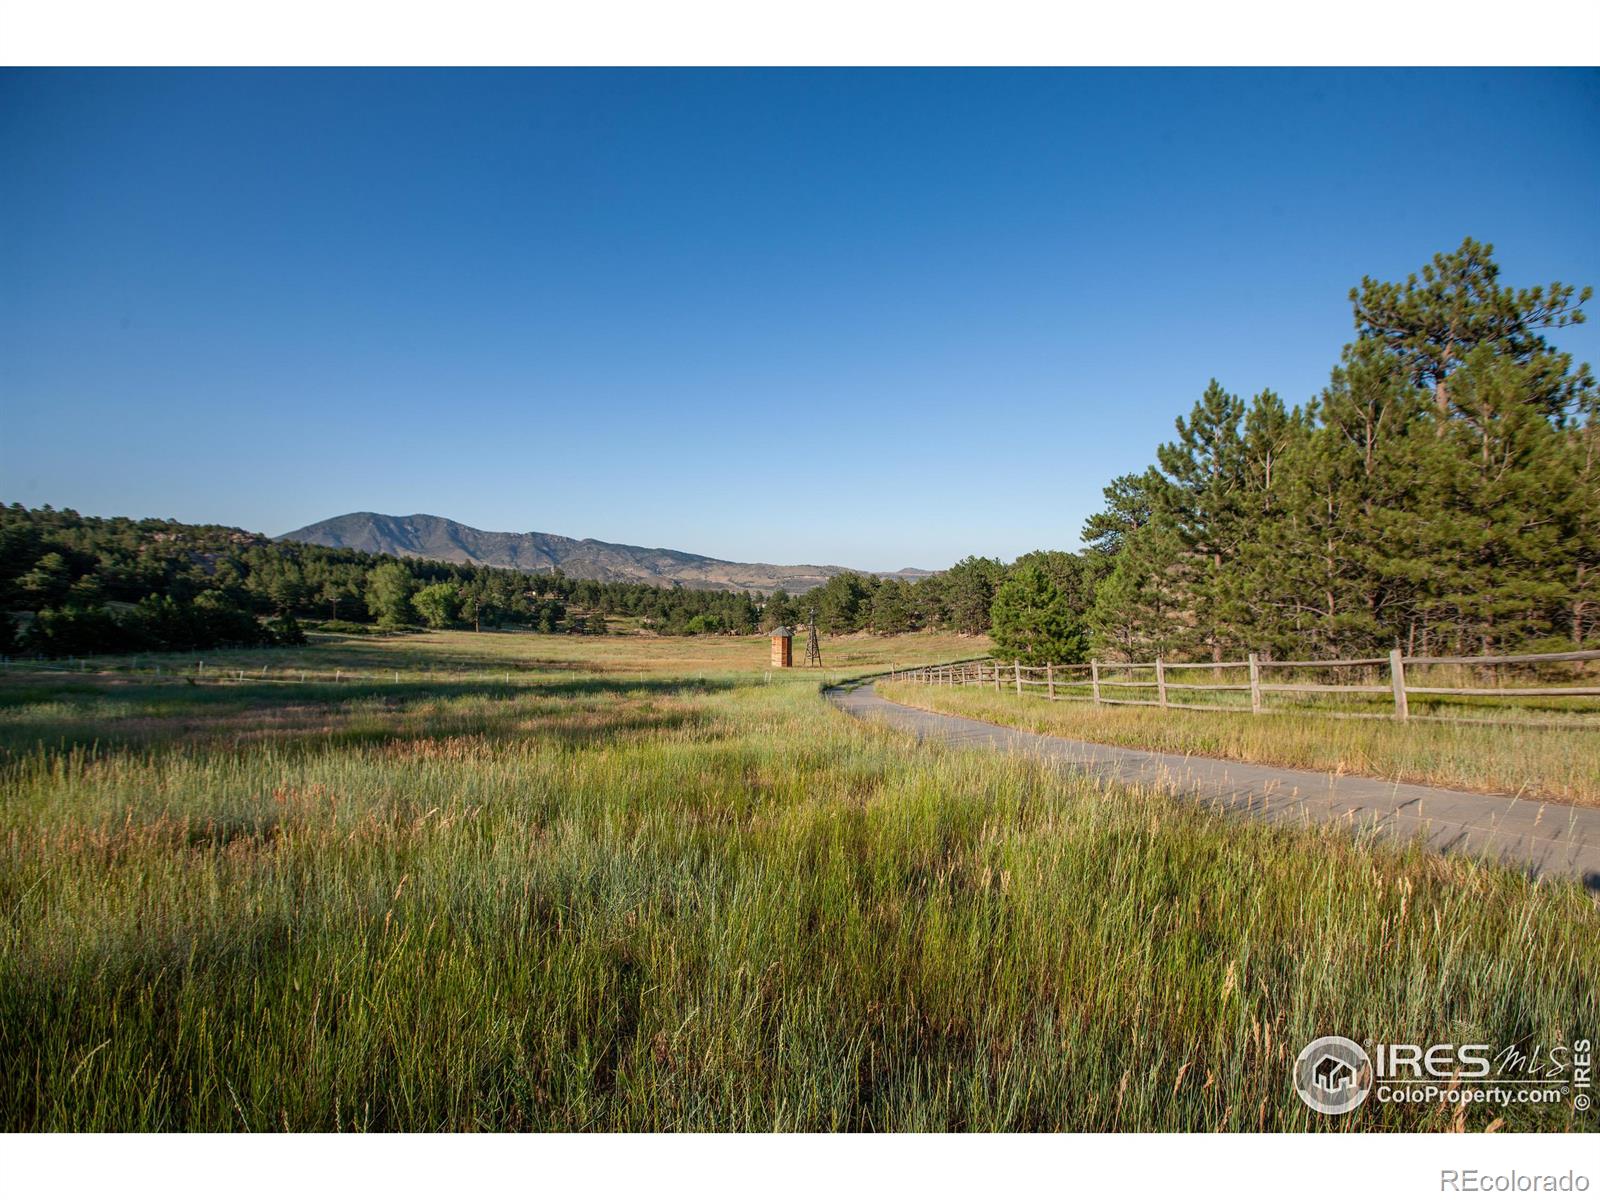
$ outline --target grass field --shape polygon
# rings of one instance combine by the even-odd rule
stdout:
[[[194,683],[102,662],[77,673],[0,677],[0,1126],[9,1129],[1484,1129],[1595,1129],[1593,1115],[1565,1107],[1366,1106],[1344,1119],[1316,1117],[1293,1095],[1289,1064],[1313,1035],[1550,1045],[1600,1031],[1600,910],[1580,888],[1320,832],[1240,825],[1156,794],[1105,790],[1005,758],[926,747],[855,723],[819,698],[816,673],[767,672],[764,640],[595,638],[455,634],[332,643],[226,663],[268,678]],[[834,671],[970,654],[972,640],[863,639],[824,646]],[[371,680],[297,683],[291,671],[369,672]]]
[[[1320,715],[1313,710],[1260,715],[1104,706],[973,686],[947,687],[897,682],[876,685],[885,698],[945,713],[1105,744],[1369,776],[1595,806],[1600,805],[1600,729],[1518,728],[1482,724],[1414,723],[1403,725],[1384,720],[1349,720]]]

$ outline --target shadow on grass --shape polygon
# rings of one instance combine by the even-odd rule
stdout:
[[[47,954],[24,970],[0,970],[0,1061],[9,1067],[0,1090],[0,1127],[11,1131],[52,1129],[239,1128],[236,1113],[223,1104],[199,1102],[211,1065],[194,1036],[193,992],[215,1005],[211,1019],[234,1020],[249,1002],[236,983],[245,978],[287,993],[288,965],[294,961],[294,928],[286,915],[239,912],[226,929],[176,925],[128,932],[85,953]],[[102,1096],[93,1072],[63,1072],[54,1067],[55,1061],[79,1062],[133,1028],[149,1053],[115,1096]],[[107,1002],[90,1010],[78,998],[88,991]],[[49,1086],[37,1086],[33,1075],[40,1070],[56,1076]],[[333,1028],[338,1014],[323,1014],[324,1027]]]
[[[367,745],[445,736],[476,736],[503,740],[544,735],[568,745],[584,745],[650,730],[668,731],[705,723],[688,709],[639,708],[638,702],[685,699],[733,689],[734,680],[681,677],[552,679],[509,685],[479,681],[323,684],[140,682],[110,679],[8,683],[0,688],[0,763],[32,753],[66,754],[76,750],[157,749],[201,745],[241,746],[269,741],[281,746]],[[529,702],[571,701],[571,711],[530,709]],[[429,706],[479,701],[482,708],[435,712]],[[94,704],[114,703],[116,713],[95,713]],[[29,714],[27,706],[41,706],[51,711]],[[608,702],[631,707],[609,710]]]

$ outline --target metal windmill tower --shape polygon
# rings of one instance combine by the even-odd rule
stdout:
[[[823,666],[818,633],[816,611],[814,606],[810,609],[809,617],[808,636],[805,657],[805,666],[810,667],[819,667]]]

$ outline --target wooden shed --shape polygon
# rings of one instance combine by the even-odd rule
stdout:
[[[792,649],[793,631],[787,627],[781,626],[771,631],[771,666],[785,668],[792,667]]]

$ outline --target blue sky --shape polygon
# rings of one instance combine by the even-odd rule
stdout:
[[[1351,331],[1347,291],[1365,273],[1397,279],[1468,235],[1495,243],[1508,282],[1600,283],[1600,71],[999,71],[7,72],[0,81],[0,500],[223,523],[274,533],[351,510],[440,513],[483,528],[548,531],[753,560],[938,567],[974,551],[1008,558],[1037,547],[1073,547],[1108,478],[1144,466],[1212,376],[1245,395],[1270,386],[1293,403],[1315,394]],[[1578,357],[1600,364],[1600,323],[1558,337]]]

